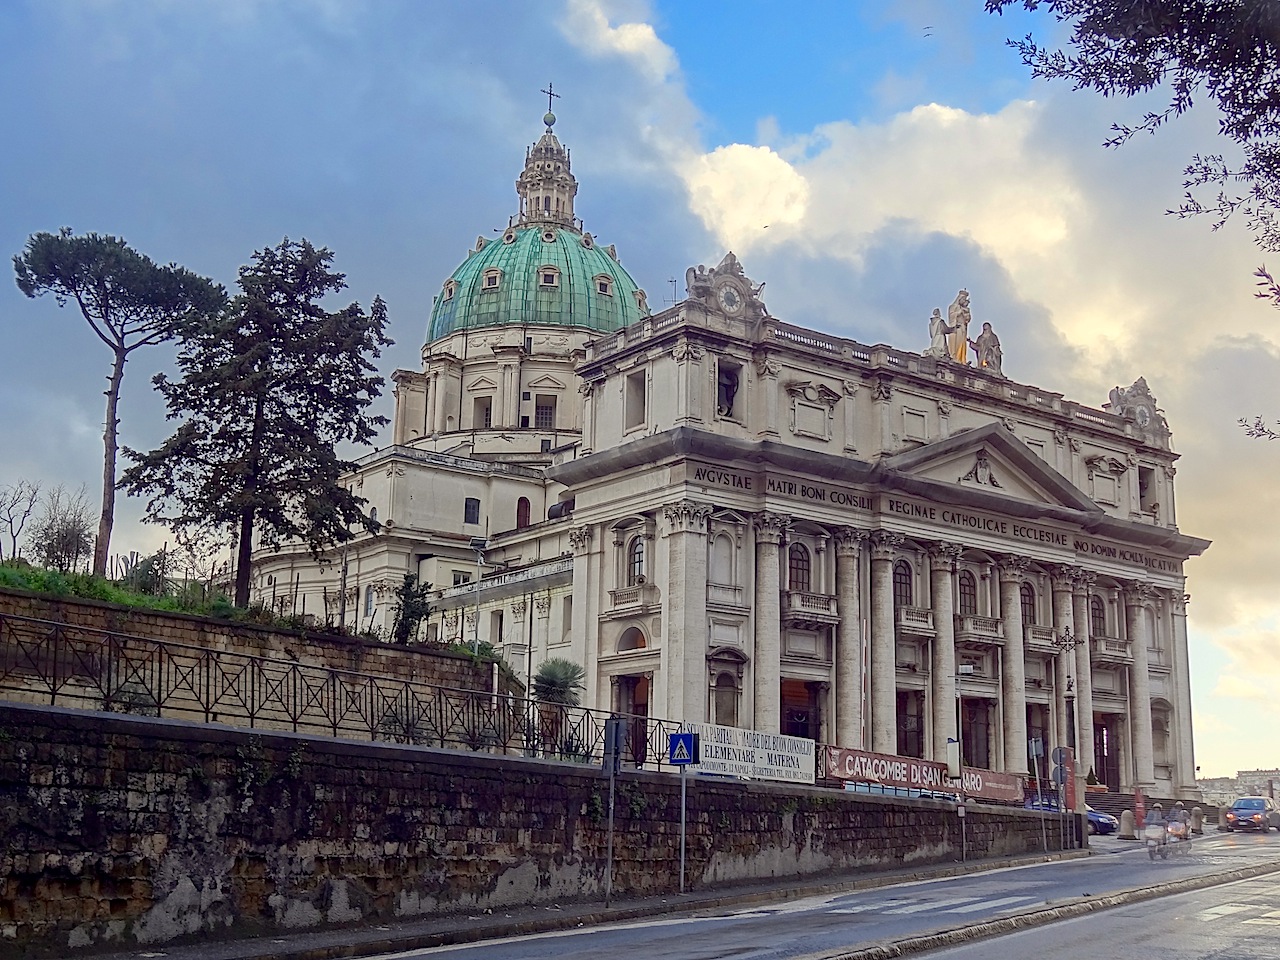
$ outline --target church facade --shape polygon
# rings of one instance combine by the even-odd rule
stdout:
[[[1209,545],[1177,529],[1171,431],[1143,379],[1095,409],[1005,377],[998,338],[988,324],[970,341],[967,293],[930,321],[930,346],[920,353],[836,337],[777,320],[735,256],[687,271],[685,300],[654,315],[612,247],[599,244],[574,215],[576,184],[550,114],[517,182],[520,210],[501,237],[480,239],[436,295],[421,371],[397,371],[393,444],[362,459],[349,481],[382,525],[322,567],[299,548],[254,557],[257,596],[343,617],[350,628],[389,627],[392,591],[409,572],[440,592],[424,640],[490,645],[527,681],[546,658],[565,657],[586,668],[585,706],[687,722],[709,722],[806,737],[835,746],[940,760],[954,739],[966,765],[1019,774],[1030,770],[1029,743],[1075,746],[1079,768],[1114,790],[1196,796],[1183,563]]]

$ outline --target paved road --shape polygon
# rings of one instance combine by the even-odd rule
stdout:
[[[1053,956],[1053,960],[1133,960],[1155,956],[1165,960],[1272,960],[1280,955],[1280,879],[1272,875],[1102,912],[1015,934],[926,954],[929,960],[1019,960],[1029,957]]]
[[[1166,861],[1150,862],[1141,844],[1099,837],[1093,841],[1099,856],[788,902],[784,904],[615,924],[554,933],[384,955],[398,959],[447,957],[456,960],[595,960],[612,955],[642,956],[649,960],[787,960],[845,953],[860,945],[892,942],[1008,916],[1246,867],[1272,864],[1280,871],[1280,837],[1226,834],[1197,838],[1190,851],[1181,851]],[[1277,891],[1275,909],[1280,910],[1280,874],[1255,883]],[[1280,956],[1280,930],[1273,930],[1273,948],[1268,957]],[[1142,914],[1160,911],[1154,902],[1138,909]],[[1087,928],[1101,913],[1078,922]],[[1129,952],[1126,957],[1155,954]]]

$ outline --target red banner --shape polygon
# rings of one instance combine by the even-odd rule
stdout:
[[[960,785],[948,778],[946,764],[919,759],[827,746],[826,769],[829,778],[878,784],[906,789],[956,793]],[[1021,803],[1024,797],[1023,777],[979,768],[963,767],[963,793],[966,797]]]

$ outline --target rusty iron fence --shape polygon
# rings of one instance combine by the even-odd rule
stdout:
[[[678,722],[554,704],[488,691],[462,689],[160,640],[54,621],[0,614],[0,699],[15,701],[351,739],[413,744],[599,765],[603,758],[605,720],[622,715],[626,729],[625,761],[652,770],[666,767],[668,735],[679,730]]]

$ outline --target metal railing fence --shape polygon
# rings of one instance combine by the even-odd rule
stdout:
[[[668,735],[680,730],[677,722],[543,702],[489,691],[460,689],[409,679],[400,679],[168,641],[52,621],[0,613],[0,699],[269,730],[297,732],[351,739],[415,744],[488,753],[598,764],[603,761],[605,720],[621,715],[626,723],[625,761],[654,770],[666,767]]]

